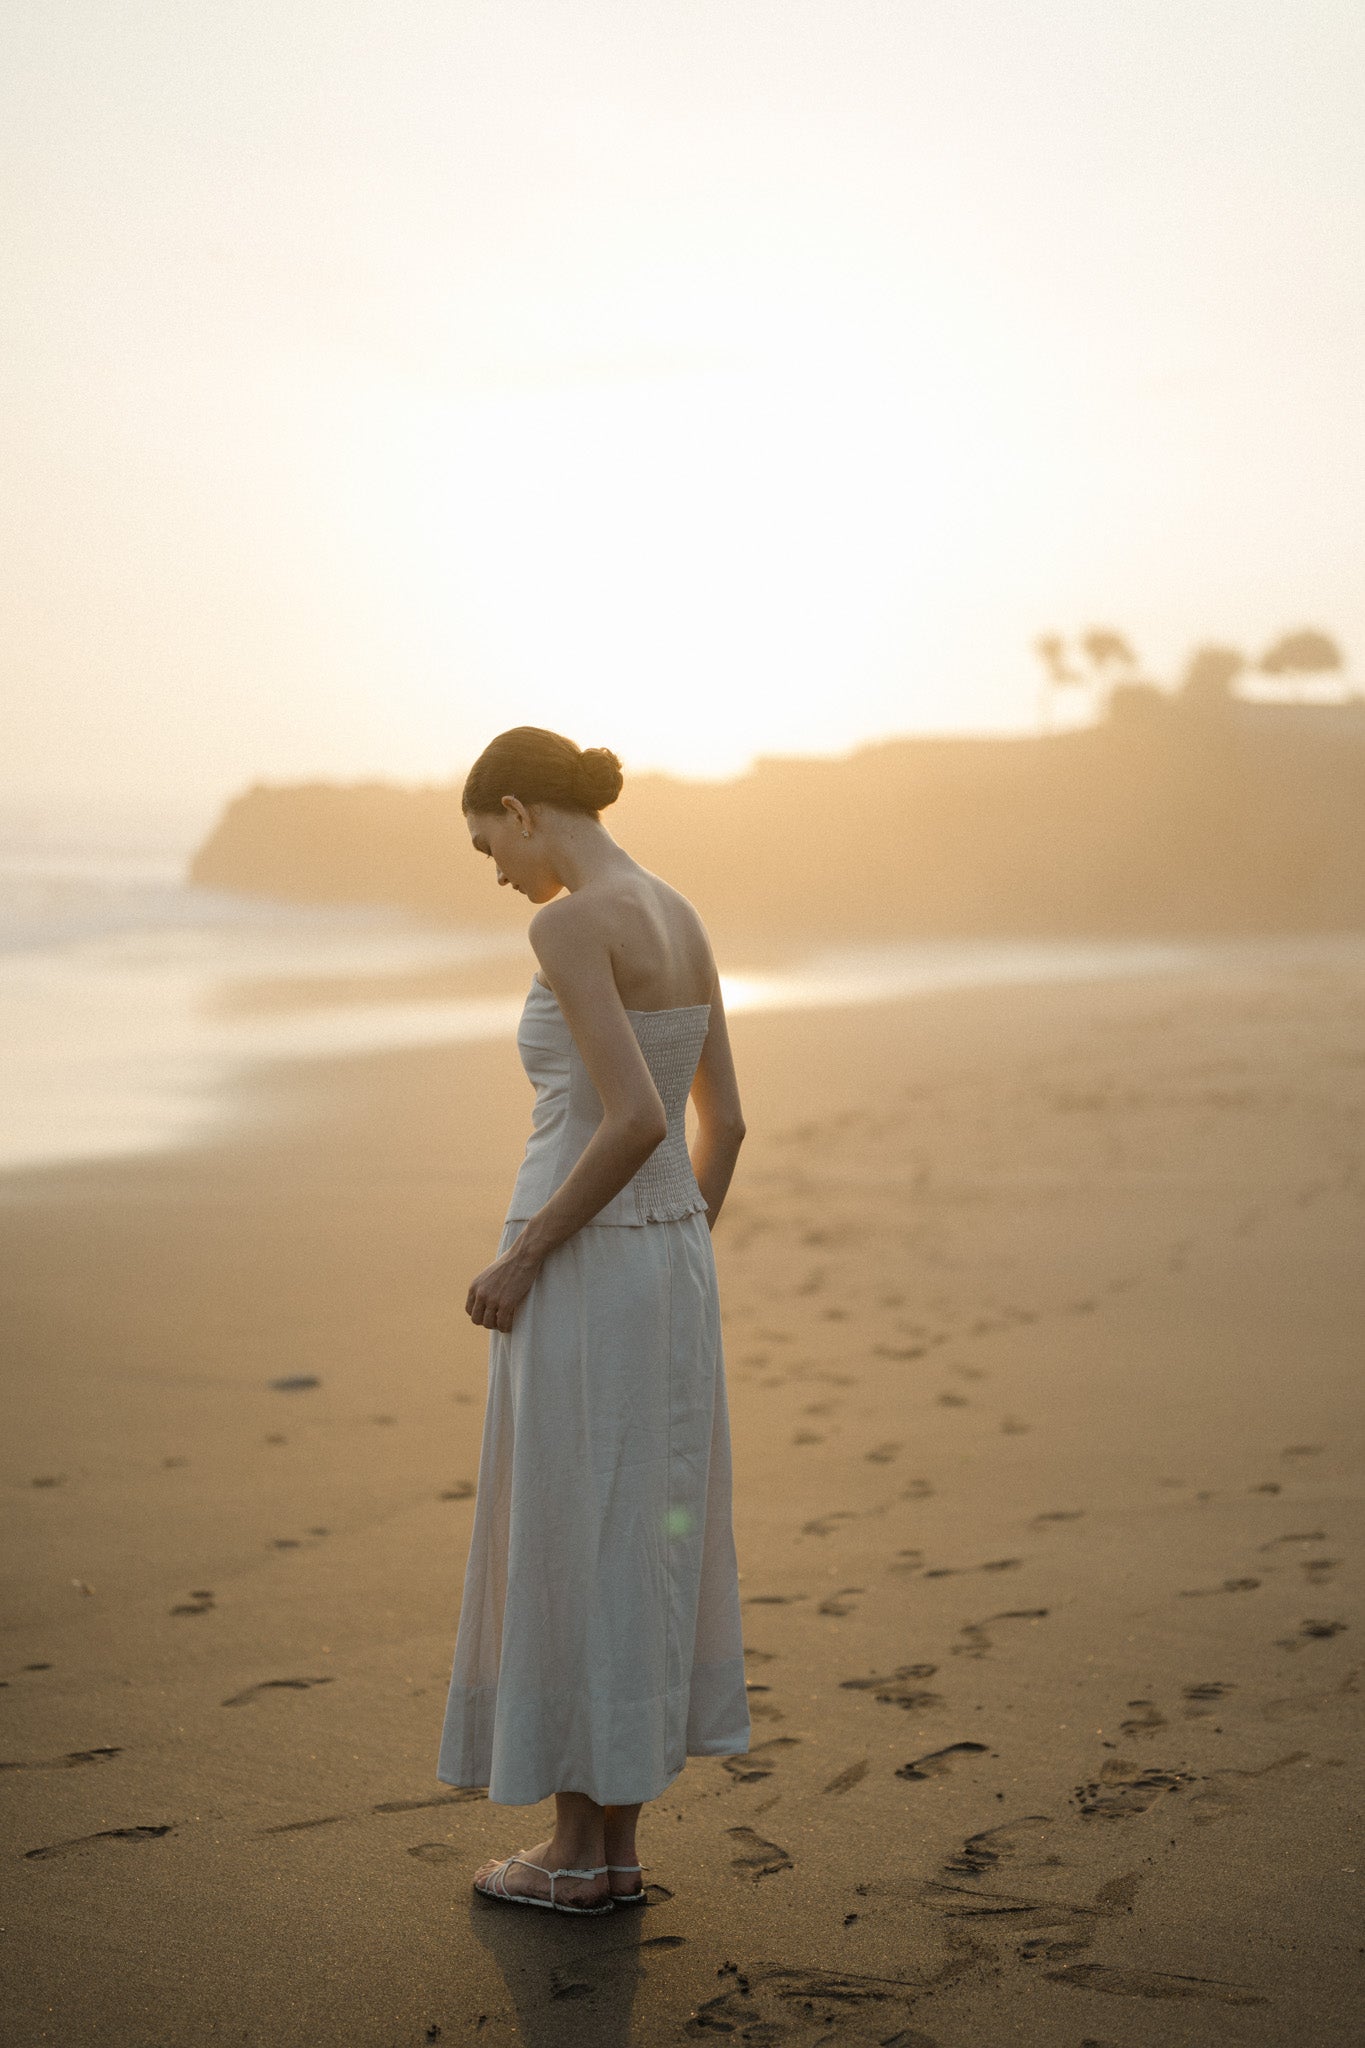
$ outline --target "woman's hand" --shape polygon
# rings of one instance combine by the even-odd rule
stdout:
[[[514,1243],[507,1251],[476,1275],[469,1288],[466,1300],[466,1311],[475,1324],[505,1332],[511,1331],[516,1308],[530,1290],[539,1269],[539,1261],[527,1258]]]

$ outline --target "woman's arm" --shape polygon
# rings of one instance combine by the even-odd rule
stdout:
[[[545,1257],[596,1215],[628,1182],[667,1134],[667,1114],[618,992],[607,949],[578,915],[570,899],[541,907],[527,931],[603,1106],[603,1116],[580,1156],[548,1201],[528,1220],[509,1248],[471,1283],[466,1306],[474,1322],[506,1330]]]
[[[693,1171],[707,1203],[707,1227],[713,1230],[731,1181],[746,1128],[743,1116],[718,974],[712,986],[710,1023],[692,1086],[691,1097],[699,1118],[697,1136],[692,1152]]]

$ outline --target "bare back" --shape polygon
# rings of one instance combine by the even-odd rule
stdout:
[[[693,1083],[692,1098],[702,1123],[742,1125],[739,1095],[714,953],[703,921],[689,900],[660,877],[637,866],[630,872],[591,883],[543,908],[538,917],[572,915],[578,944],[604,949],[623,1009],[645,1011],[711,1004],[711,1024]]]

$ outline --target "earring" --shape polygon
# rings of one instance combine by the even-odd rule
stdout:
[[[523,828],[522,835],[524,837],[530,837],[529,829]]]

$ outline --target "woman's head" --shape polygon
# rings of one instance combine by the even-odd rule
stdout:
[[[522,725],[500,734],[484,749],[467,775],[462,794],[462,807],[475,849],[494,858],[500,884],[509,883],[536,903],[547,901],[564,885],[574,886],[570,871],[579,867],[569,844],[586,830],[592,838],[611,842],[597,814],[617,799],[623,784],[621,763],[613,751],[599,747],[583,750],[564,736],[543,728]]]
[[[551,804],[557,809],[595,816],[619,796],[623,783],[621,763],[613,751],[599,747],[580,749],[572,740],[548,729],[521,725],[499,734],[481,753],[466,778],[462,795],[463,814],[491,815],[501,807],[503,796],[517,797],[523,805]]]

